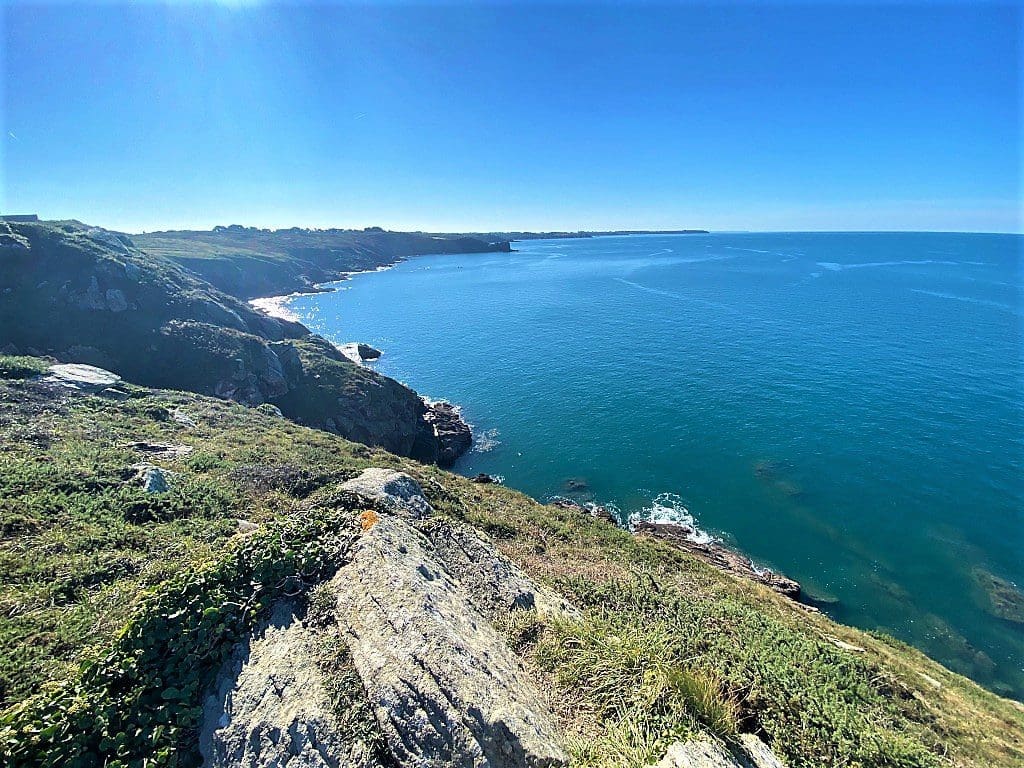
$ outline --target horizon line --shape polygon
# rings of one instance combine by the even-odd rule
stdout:
[[[378,227],[386,232],[398,233],[459,235],[520,233],[525,234],[589,234],[594,235],[669,234],[961,234],[1024,235],[1024,227],[1015,231],[924,229],[709,229],[695,226],[677,227],[593,229],[511,228],[470,228],[458,229],[390,228],[379,225],[355,226],[332,225],[328,226],[306,226],[298,225],[275,227],[261,226],[253,224],[216,224],[206,228],[134,229],[108,229],[113,232],[129,235],[148,235],[178,232],[212,232],[218,227],[240,227],[275,233],[296,229],[311,231],[366,231]],[[93,224],[74,218],[44,218],[40,215],[39,222],[72,221],[105,229],[109,228],[99,224]],[[8,217],[34,215],[28,214],[0,213],[0,220]]]

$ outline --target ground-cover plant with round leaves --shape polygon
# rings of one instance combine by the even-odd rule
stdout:
[[[199,764],[197,736],[202,715],[202,694],[238,641],[243,640],[277,599],[297,596],[329,577],[343,561],[354,529],[354,513],[342,508],[290,516],[246,537],[239,537],[224,556],[212,564],[185,572],[162,585],[144,603],[104,654],[96,654],[81,665],[78,676],[53,693],[45,692],[8,711],[0,722],[0,763],[11,766],[49,766],[67,768],[129,768],[155,766],[177,767]]]

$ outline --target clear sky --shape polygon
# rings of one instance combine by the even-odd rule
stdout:
[[[240,224],[263,226],[368,226],[436,230],[675,228],[810,230],[895,229],[1021,231],[1021,5],[981,3],[645,4],[274,4],[247,2],[142,4],[24,3],[1,0],[3,74],[0,210],[84,221],[127,231]]]

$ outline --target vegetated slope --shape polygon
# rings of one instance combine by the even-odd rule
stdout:
[[[62,361],[100,365],[138,383],[220,396],[248,404],[279,403],[285,414],[306,424],[427,461],[436,461],[441,448],[433,426],[424,418],[428,410],[418,395],[399,383],[349,362],[334,346],[299,324],[268,317],[174,262],[139,250],[129,237],[75,222],[8,223],[5,239],[0,239],[0,351],[51,355]]]
[[[304,229],[270,230],[233,225],[208,231],[170,231],[131,236],[133,242],[146,252],[168,258],[198,274],[223,291],[245,299],[313,290],[316,284],[340,279],[345,273],[375,269],[415,255],[509,251],[509,242],[485,236],[437,235],[385,231],[378,228],[363,230],[316,230]]]
[[[644,765],[656,761],[671,742],[708,732],[728,741],[738,732],[756,733],[790,766],[1012,766],[1024,764],[1024,712],[1018,704],[999,698],[896,641],[844,627],[751,583],[741,582],[655,540],[637,537],[577,510],[546,506],[498,485],[484,485],[253,409],[209,397],[123,385],[112,397],[63,393],[32,377],[46,365],[29,358],[0,358],[0,646],[0,762],[13,765],[189,765],[197,760],[203,694],[223,662],[282,597],[311,602],[304,626],[318,632],[318,587],[332,577],[352,539],[379,517],[340,486],[367,467],[397,467],[418,480],[437,516],[420,527],[470,524],[532,579],[553,589],[579,610],[560,617],[546,616],[528,605],[506,605],[493,621],[540,690],[547,691],[562,742],[578,765]],[[391,759],[360,681],[342,655],[331,673],[337,717],[377,752],[380,765]],[[147,493],[138,475],[145,464],[160,466],[169,480],[166,492]],[[388,584],[385,573],[358,583],[371,601]]]

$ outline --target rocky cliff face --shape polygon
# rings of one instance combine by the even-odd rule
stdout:
[[[427,402],[424,418],[430,426],[438,444],[439,450],[437,461],[441,466],[450,466],[472,446],[472,434],[469,426],[462,418],[458,408],[447,402]]]
[[[0,242],[0,352],[50,355],[62,361],[97,365],[144,384],[217,396],[250,405],[272,402],[289,418],[397,453],[432,462],[457,452],[427,419],[427,409],[415,392],[388,378],[350,363],[330,344],[299,324],[269,317],[172,262],[142,253],[129,237],[74,222],[7,223]]]
[[[301,423],[331,432],[362,443],[381,446],[394,453],[415,458],[428,463],[436,463],[440,455],[442,443],[426,419],[427,409],[421,398],[408,388],[393,380],[352,362],[332,344],[315,335],[294,342],[298,362],[304,373],[288,390],[274,397],[272,401],[287,415]]]

